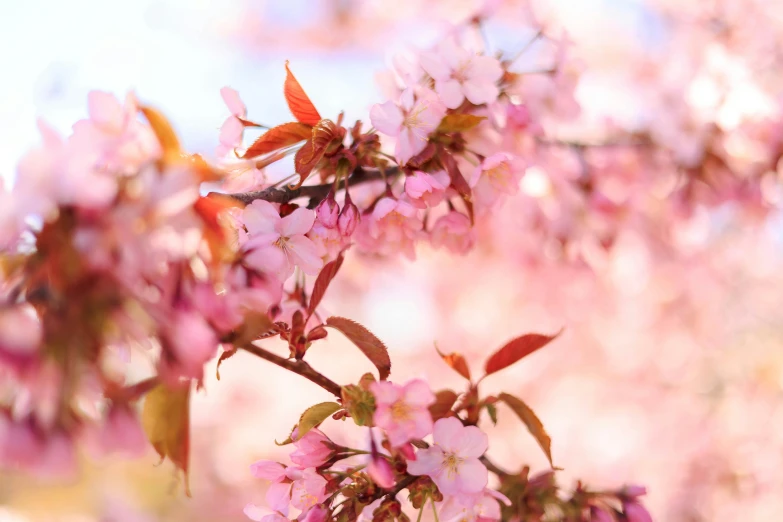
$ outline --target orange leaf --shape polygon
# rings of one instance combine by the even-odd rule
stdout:
[[[505,393],[501,393],[497,397],[509,406],[526,426],[544,452],[550,464],[553,466],[551,452],[551,439],[545,430],[542,423],[530,407],[520,399],[512,395]]]
[[[454,391],[446,389],[436,392],[436,400],[429,408],[430,413],[434,422],[435,421],[448,416],[452,408],[458,397],[458,396]]]
[[[262,155],[294,144],[312,137],[312,132],[311,127],[305,124],[297,122],[290,122],[278,126],[271,129],[262,135],[247,149],[241,158],[250,158]]]
[[[165,166],[177,163],[183,161],[183,152],[176,134],[169,120],[158,110],[147,106],[141,106],[140,110],[149,123],[160,144],[162,151],[162,156],[160,163]]]
[[[469,368],[465,359],[461,354],[454,352],[447,354],[442,353],[436,346],[436,350],[440,357],[453,369],[462,376],[469,381],[471,380]]]
[[[390,374],[391,367],[391,363],[387,349],[383,342],[363,326],[347,318],[337,317],[328,317],[325,324],[340,331],[359,348],[370,361],[375,365],[379,372],[380,380],[386,380]]]
[[[312,315],[322,299],[330,283],[340,269],[344,259],[342,251],[336,259],[326,264],[317,276],[310,299],[307,310],[308,317]]]
[[[173,389],[160,385],[150,391],[145,399],[141,417],[142,426],[151,444],[162,459],[169,458],[175,466],[184,473],[186,494],[190,496],[188,480],[189,456],[189,406],[190,384],[188,383],[180,387]]]
[[[508,342],[491,356],[487,361],[485,365],[485,374],[489,375],[505,368],[543,347],[560,335],[561,331],[551,336],[539,334],[527,334],[516,338]]]
[[[483,116],[478,116],[471,114],[463,114],[453,113],[445,116],[440,123],[436,131],[448,133],[455,132],[463,132],[471,129],[475,127],[485,119],[487,118]]]
[[[290,70],[288,64],[287,60],[285,65],[286,71],[286,77],[284,85],[284,95],[290,110],[295,117],[299,122],[313,126],[317,125],[322,118],[303,89]]]
[[[294,161],[296,172],[300,175],[300,179],[296,187],[297,188],[306,180],[312,170],[323,156],[326,150],[333,140],[340,138],[339,130],[335,123],[330,120],[321,120],[317,125],[312,128],[312,138],[296,153]]]

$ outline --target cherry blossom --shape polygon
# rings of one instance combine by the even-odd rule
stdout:
[[[413,439],[420,439],[431,433],[433,428],[432,419],[428,407],[434,402],[435,398],[426,382],[419,379],[414,379],[402,386],[384,381],[372,383],[371,390],[376,400],[376,409],[373,417],[373,421],[377,427],[384,429],[392,446],[400,446]]]
[[[247,115],[247,110],[237,91],[227,86],[221,89],[220,93],[223,100],[231,114],[221,126],[219,139],[220,145],[217,150],[217,156],[224,156],[232,151],[241,145],[243,131],[245,126],[240,119],[245,119]]]
[[[296,464],[304,468],[320,466],[326,462],[333,451],[330,447],[331,441],[319,430],[314,428],[309,431],[301,438],[297,438],[296,429],[292,435],[296,449],[290,456],[291,460]]]
[[[491,489],[485,489],[478,493],[457,495],[446,497],[440,507],[440,517],[444,522],[449,521],[472,522],[488,522],[501,519],[500,502],[511,506],[511,501],[503,495]]]
[[[459,419],[451,417],[437,420],[433,427],[433,445],[426,449],[419,450],[416,455],[416,460],[408,462],[408,472],[414,475],[429,475],[443,494],[455,495],[481,492],[486,485],[488,473],[486,467],[479,460],[489,446],[487,436],[476,426],[464,426]]]
[[[282,282],[291,276],[296,266],[300,267],[306,274],[315,274],[324,263],[318,254],[318,248],[306,235],[313,226],[315,215],[313,211],[301,208],[295,210],[286,217],[281,217],[274,205],[262,200],[257,200],[243,210],[242,221],[248,233],[241,235],[244,237],[243,246],[248,264],[260,270],[274,273]]]
[[[441,171],[431,174],[418,171],[407,177],[405,181],[405,193],[410,199],[411,204],[422,209],[436,206],[444,200],[446,190],[449,184],[449,176],[445,171]]]
[[[474,54],[458,44],[453,38],[447,38],[433,51],[423,52],[420,57],[421,66],[435,81],[435,89],[445,106],[450,109],[455,109],[461,105],[466,98],[474,105],[488,104],[496,100],[500,92],[497,83],[503,74],[503,70],[497,59],[484,55]]]
[[[524,172],[519,160],[506,153],[498,153],[484,159],[480,166],[476,167],[469,183],[473,189],[476,203],[484,208],[489,208],[498,202],[501,197],[518,194],[520,180]]]
[[[433,92],[423,89],[415,93],[411,87],[402,92],[398,103],[391,101],[374,105],[370,112],[370,118],[373,125],[381,132],[389,136],[397,138],[395,149],[395,155],[400,164],[405,164],[414,156],[426,148],[430,133],[436,129],[446,112],[446,109]]]
[[[430,239],[433,246],[437,248],[443,247],[447,248],[450,252],[461,255],[466,253],[473,247],[475,240],[475,231],[471,226],[470,219],[465,215],[456,211],[452,211],[447,214],[438,218],[431,230]]]
[[[420,236],[423,224],[417,209],[409,203],[388,197],[379,200],[369,217],[362,220],[358,239],[359,244],[369,250],[373,250],[383,253],[401,252],[411,259],[415,259],[414,241]]]

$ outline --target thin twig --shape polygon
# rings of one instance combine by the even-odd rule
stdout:
[[[298,188],[291,188],[287,186],[282,188],[271,187],[263,190],[229,194],[228,195],[246,204],[259,199],[275,203],[287,203],[299,198],[309,198],[310,202],[308,206],[313,207],[326,198],[334,183],[325,183],[320,185],[305,185]],[[349,186],[367,182],[382,180],[383,176],[380,171],[374,170],[356,169],[347,181]],[[342,180],[339,184],[338,190],[344,189],[346,181]],[[387,174],[391,171],[397,171],[396,167],[387,169]]]
[[[303,377],[318,385],[327,391],[339,398],[341,397],[341,386],[311,367],[307,362],[300,360],[292,360],[281,357],[255,345],[250,344],[239,347],[244,350]]]

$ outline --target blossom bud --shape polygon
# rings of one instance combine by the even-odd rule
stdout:
[[[315,210],[317,220],[325,227],[330,229],[337,226],[340,209],[334,197],[333,191],[330,191],[329,195],[322,201],[318,205]]]
[[[351,236],[354,232],[361,218],[357,207],[352,202],[349,195],[346,193],[346,201],[343,209],[338,218],[338,226],[340,233],[344,236]]]
[[[638,502],[623,502],[623,512],[627,522],[652,522],[652,518],[649,512]]]
[[[370,462],[367,469],[369,475],[381,488],[390,488],[395,484],[394,475],[394,471],[387,460],[377,452],[373,452]]]

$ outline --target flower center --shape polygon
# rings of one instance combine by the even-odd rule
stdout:
[[[510,165],[506,162],[502,162],[496,166],[485,171],[486,174],[491,184],[500,188],[506,188],[510,177],[511,171]]]
[[[403,421],[411,419],[411,409],[409,405],[405,402],[400,399],[392,404],[391,409],[391,414],[393,419],[397,421]]]
[[[453,453],[446,453],[444,456],[443,465],[447,472],[450,477],[457,473],[460,465],[463,461],[463,459],[457,455]]]

